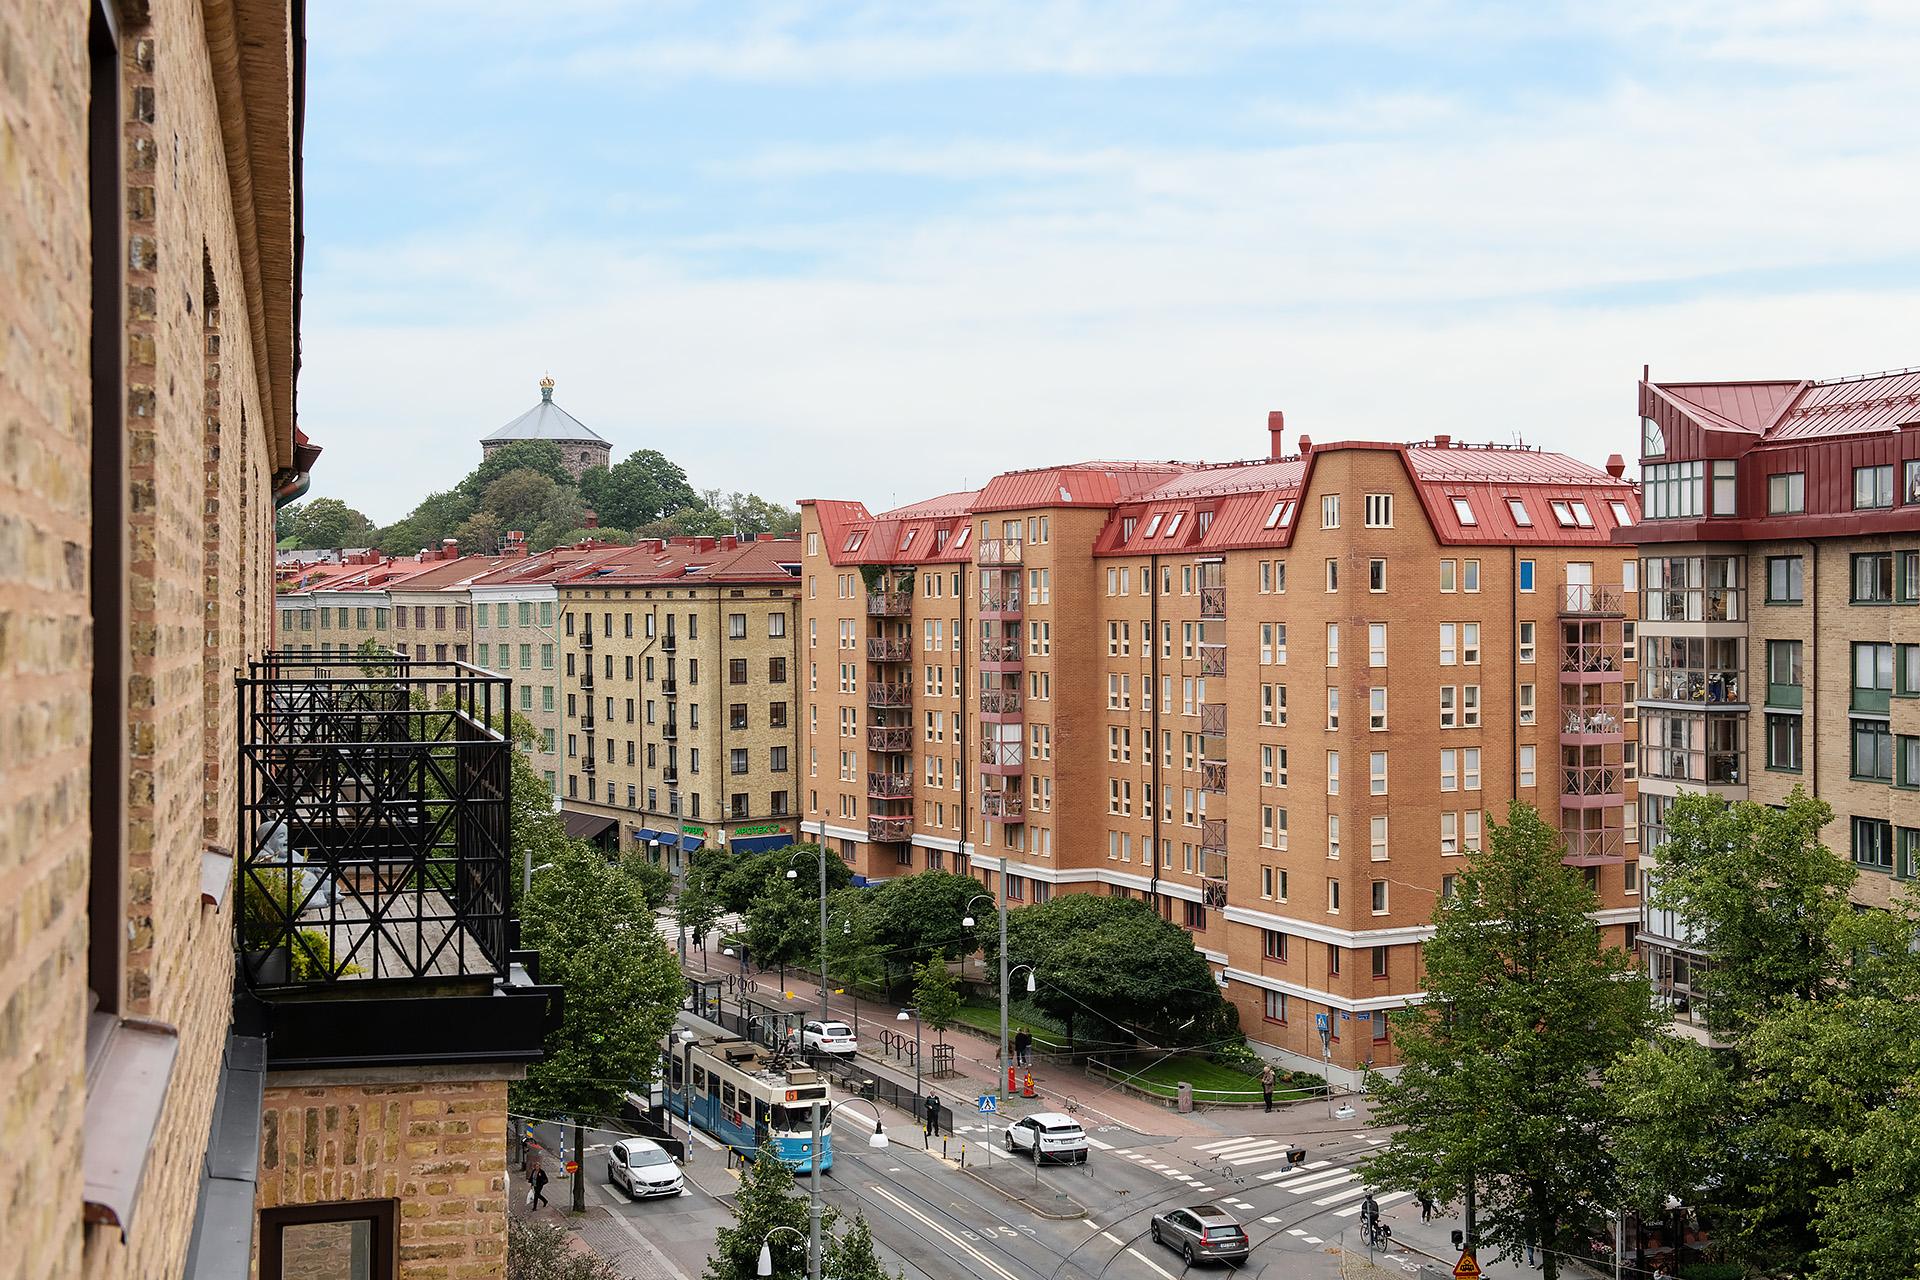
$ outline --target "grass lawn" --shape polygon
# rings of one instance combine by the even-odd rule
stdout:
[[[1178,1082],[1185,1081],[1194,1085],[1194,1100],[1204,1102],[1246,1102],[1259,1100],[1258,1075],[1196,1056],[1178,1056],[1144,1065],[1123,1067],[1125,1082],[1159,1096],[1176,1097]],[[1278,1087],[1275,1092],[1276,1101],[1289,1101],[1313,1096],[1303,1090]]]
[[[1033,1016],[1030,1010],[1022,1010],[1017,1003],[1010,1006],[1008,1027],[1009,1041],[1024,1025],[1033,1037],[1036,1048],[1044,1052],[1063,1051],[1069,1046],[1065,1034],[1059,1029],[1044,1024]],[[960,1024],[981,1031],[997,1041],[1000,1029],[1000,1012],[997,1002],[962,1003],[955,1018]]]

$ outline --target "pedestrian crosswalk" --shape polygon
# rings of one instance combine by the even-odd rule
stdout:
[[[1327,1159],[1306,1160],[1297,1165],[1285,1162],[1298,1143],[1272,1137],[1240,1137],[1199,1144],[1195,1149],[1233,1175],[1247,1169],[1251,1184],[1235,1177],[1240,1186],[1260,1189],[1263,1210],[1255,1210],[1245,1191],[1222,1202],[1239,1210],[1258,1212],[1260,1222],[1274,1226],[1285,1224],[1285,1235],[1305,1244],[1316,1245],[1324,1241],[1310,1229],[1320,1220],[1326,1223],[1320,1230],[1334,1235],[1352,1225],[1370,1188],[1359,1168]],[[1408,1199],[1411,1193],[1402,1191],[1377,1194],[1376,1200],[1383,1208]],[[1357,1134],[1372,1146],[1384,1145],[1386,1140]],[[1136,1157],[1150,1167],[1157,1167],[1148,1157]],[[1270,1205],[1273,1193],[1280,1193],[1280,1202]],[[1177,1175],[1172,1166],[1157,1166]],[[1279,1161],[1279,1167],[1262,1167]]]

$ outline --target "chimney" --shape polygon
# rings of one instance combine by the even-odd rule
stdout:
[[[1285,452],[1283,440],[1284,424],[1284,411],[1274,410],[1268,413],[1268,428],[1270,435],[1270,458],[1281,458]]]
[[[1437,448],[1449,448],[1452,442],[1450,434],[1436,433],[1433,439],[1433,446]]]
[[[459,545],[457,539],[451,538],[445,538],[441,545],[440,559],[447,560],[459,559]]]
[[[723,535],[719,541],[719,548],[723,550],[736,550],[739,545],[739,539],[733,535]],[[750,534],[748,539],[751,540]]]
[[[1298,445],[1298,452],[1303,457],[1311,452],[1313,446],[1310,436],[1303,433],[1299,438]]]
[[[1605,465],[1605,469],[1610,476],[1617,480],[1623,477],[1625,469],[1625,462],[1621,454],[1613,453],[1608,456]]]
[[[587,529],[595,529],[599,527],[597,512],[589,509],[583,513],[583,527]]]

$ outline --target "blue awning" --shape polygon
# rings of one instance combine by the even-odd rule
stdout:
[[[794,837],[790,832],[771,835],[741,838],[737,837],[730,842],[730,848],[737,853],[755,853],[788,846],[796,842]]]
[[[645,828],[635,828],[633,834],[636,841],[647,842],[660,841],[665,843],[667,839],[665,834],[656,830]]]
[[[704,846],[704,837],[684,834],[678,838],[679,845],[682,850],[689,853],[701,851]],[[667,842],[670,837],[663,839],[663,843]]]

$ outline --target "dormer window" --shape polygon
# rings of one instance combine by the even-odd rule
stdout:
[[[1511,497],[1506,500],[1512,518],[1515,524],[1520,527],[1531,527],[1533,523],[1529,512],[1522,499]]]
[[[1642,455],[1649,458],[1665,456],[1666,446],[1663,429],[1655,420],[1644,416],[1641,420],[1642,440]]]
[[[1131,541],[1137,524],[1137,517],[1128,516],[1122,518],[1122,542]]]
[[[1452,495],[1450,499],[1455,516],[1461,525],[1471,527],[1477,525],[1477,517],[1468,499],[1464,496]]]
[[[1210,527],[1215,513],[1210,510],[1204,510],[1196,513],[1196,534],[1204,537]]]

